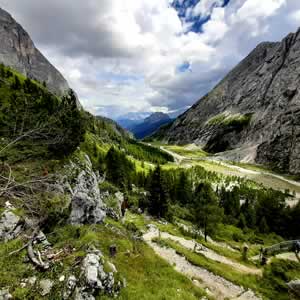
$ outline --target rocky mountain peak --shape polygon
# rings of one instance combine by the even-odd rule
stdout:
[[[41,82],[45,82],[50,91],[58,95],[64,94],[69,90],[69,86],[67,82],[61,74],[43,55],[35,46],[28,33],[24,30],[22,26],[16,22],[10,14],[4,10],[0,8],[0,37],[1,41],[0,48],[0,62],[20,72],[30,78],[35,79]]]
[[[162,112],[154,112],[156,113],[152,113],[149,117],[145,118],[144,123],[154,123],[159,122],[163,120],[171,120],[168,114],[166,114]]]
[[[226,158],[232,160],[263,163],[294,174],[300,174],[300,96],[298,88],[300,84],[300,39],[299,30],[295,33],[291,33],[280,42],[271,43],[269,42],[261,43],[226,76],[213,90],[201,99],[186,112],[177,119],[164,134],[165,141],[172,143],[195,143],[214,153],[227,151]]]

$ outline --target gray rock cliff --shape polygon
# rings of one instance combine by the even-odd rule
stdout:
[[[201,99],[186,112],[175,120],[171,126],[161,134],[166,142],[173,143],[195,143],[202,146],[209,151],[215,153],[232,150],[237,152],[241,149],[240,154],[230,158],[238,160],[267,164],[289,173],[296,174],[300,173],[300,65],[300,31],[290,34],[280,42],[260,44],[241,62],[209,93]]]
[[[68,83],[61,74],[43,55],[35,46],[27,32],[13,19],[11,15],[4,10],[0,8],[0,62],[18,71],[28,77],[46,83],[49,90],[58,95],[64,95],[69,89]]]

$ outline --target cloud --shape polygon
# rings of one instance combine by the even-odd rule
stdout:
[[[177,0],[175,4],[172,0],[90,0],[83,1],[75,0],[28,0],[24,1],[12,0],[0,0],[0,6],[9,11],[29,32],[36,44],[49,59],[63,74],[77,92],[85,108],[94,113],[100,113],[113,118],[131,112],[153,111],[160,110],[178,111],[191,105],[207,92],[234,66],[260,42],[268,40],[273,41],[279,40],[291,31],[295,31],[300,23],[300,0],[232,0],[224,6],[224,0]],[[183,72],[178,71],[181,66],[188,66]]]
[[[198,2],[196,6],[192,9],[191,14],[194,16],[208,17],[212,12],[215,7],[221,7],[224,3],[224,1],[222,0],[202,0]]]

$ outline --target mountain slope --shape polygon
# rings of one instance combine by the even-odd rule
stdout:
[[[275,168],[295,174],[299,174],[300,170],[300,97],[298,89],[300,81],[299,73],[300,49],[300,36],[299,32],[290,34],[280,42],[274,43],[263,43],[259,45],[209,93],[201,99],[186,112],[182,115],[162,134],[164,140],[170,143],[195,143],[202,146],[207,150],[214,153],[235,149],[229,159],[240,160],[268,164]]]
[[[0,50],[0,62],[18,71],[27,77],[38,80],[42,83],[45,82],[50,91],[58,95],[64,95],[69,89],[68,83],[61,74],[43,55],[35,46],[27,32],[13,19],[11,15],[4,10],[0,8],[0,37],[1,41]]]
[[[141,139],[152,134],[157,130],[163,125],[170,123],[171,121],[170,117],[168,115],[161,112],[157,112],[152,114],[148,117],[144,119],[143,123],[137,125],[132,128],[131,127],[131,132],[133,132],[136,138]]]

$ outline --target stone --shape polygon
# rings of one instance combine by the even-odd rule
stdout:
[[[300,279],[296,280],[291,281],[287,284],[290,292],[295,295],[295,296],[300,297]]]
[[[37,280],[37,277],[35,276],[31,276],[33,277],[30,277],[27,279],[27,283],[32,286],[34,286]]]
[[[6,300],[13,299],[12,295],[10,294],[8,289],[1,289],[0,292],[0,300]]]
[[[60,275],[59,281],[62,282],[65,280],[65,276],[63,274],[61,277]]]
[[[98,273],[100,266],[99,259],[101,258],[97,255],[92,253],[88,254],[87,255],[83,261],[82,270],[85,280],[86,284],[91,288],[102,289],[103,287],[101,282],[98,277],[99,273]]]
[[[91,294],[88,292],[84,291],[84,289],[76,288],[75,293],[74,300],[95,300],[95,297]]]
[[[11,208],[6,208],[4,212],[1,214],[0,221],[0,240],[8,241],[13,239],[17,237],[20,233],[22,229],[21,218],[14,213],[13,211],[14,207],[9,207]]]
[[[52,280],[48,279],[44,279],[39,282],[40,290],[40,292],[41,296],[45,296],[49,294],[50,294],[52,288],[54,284]]]
[[[50,247],[51,245],[48,241],[46,236],[41,230],[36,237],[35,240],[35,241],[42,244],[45,248]]]
[[[92,168],[92,164],[89,157],[86,155],[82,168],[77,177],[75,186],[73,190],[73,196],[71,202],[71,206],[70,223],[75,225],[82,224],[95,224],[102,223],[106,217],[105,206],[102,199],[99,188],[99,179],[97,175]]]
[[[108,265],[112,271],[107,273],[104,270],[104,258],[100,250],[94,250],[87,254],[82,263],[81,269],[82,273],[80,280],[79,281],[81,286],[77,286],[75,293],[75,299],[95,299],[87,297],[93,297],[98,291],[102,291],[109,295],[113,296],[117,295],[117,294],[122,287],[121,284],[115,284],[114,273],[117,271],[114,265],[108,262]]]
[[[63,294],[63,299],[65,300],[69,299],[76,287],[77,280],[75,276],[74,275],[70,275],[67,280],[65,288]]]

